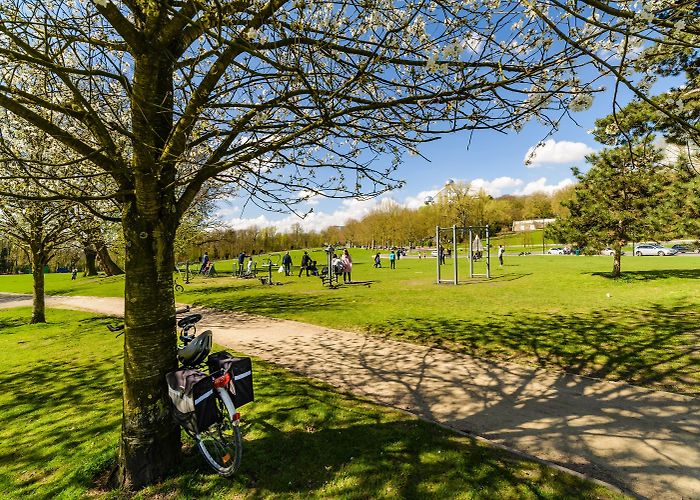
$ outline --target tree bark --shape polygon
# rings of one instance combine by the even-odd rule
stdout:
[[[84,253],[86,262],[86,266],[84,276],[98,276],[98,271],[96,265],[97,252],[90,244],[84,246]]]
[[[613,265],[612,276],[616,278],[620,276],[621,272],[621,255],[622,251],[621,247],[614,247],[614,260]]]
[[[112,276],[124,274],[124,272],[113,260],[105,243],[101,241],[95,243],[97,250],[97,256],[103,269],[108,276]]]
[[[165,377],[166,373],[177,368],[175,317],[173,282],[175,221],[161,221],[149,224],[149,218],[137,213],[133,205],[124,211],[123,224],[126,243],[125,320],[123,411],[117,480],[120,487],[128,490],[137,489],[160,480],[180,461],[180,428],[172,421]]]
[[[46,259],[41,251],[32,251],[32,258],[33,292],[33,299],[31,324],[46,323],[45,312],[45,283],[44,268]]]

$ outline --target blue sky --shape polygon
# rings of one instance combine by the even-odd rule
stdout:
[[[406,156],[396,176],[406,181],[403,188],[366,201],[313,198],[302,209],[313,209],[312,213],[302,219],[295,215],[266,212],[250,205],[243,210],[244,200],[233,199],[222,203],[218,217],[228,226],[237,229],[253,226],[263,227],[274,226],[280,231],[287,231],[293,223],[299,223],[305,229],[320,229],[333,225],[342,225],[348,218],[359,218],[381,204],[394,202],[411,207],[421,206],[426,196],[433,194],[442,187],[447,179],[471,182],[473,186],[482,187],[493,196],[508,194],[528,194],[539,191],[550,192],[573,183],[570,167],[577,166],[586,171],[585,155],[602,148],[588,132],[594,125],[595,120],[612,112],[611,90],[597,95],[591,108],[585,112],[573,113],[572,118],[564,118],[558,130],[547,138],[550,128],[532,120],[519,133],[511,132],[507,135],[493,131],[475,131],[470,144],[468,132],[456,133],[422,146],[420,150],[426,159],[416,156]],[[537,150],[530,165],[524,164],[528,151],[544,139],[546,144]],[[656,88],[656,92],[664,91],[670,84],[666,81],[663,89]]]

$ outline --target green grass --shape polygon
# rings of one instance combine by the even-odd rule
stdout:
[[[107,277],[103,275],[91,277],[78,276],[76,280],[72,281],[70,273],[46,273],[45,278],[45,289],[47,294],[54,295],[74,295],[107,297],[114,296],[124,296],[124,276]],[[32,278],[31,274],[21,274],[17,275],[0,275],[0,292],[32,294]]]
[[[492,448],[406,415],[335,391],[321,383],[308,380],[255,359],[256,402],[243,408],[244,436],[244,456],[241,471],[231,480],[212,474],[197,453],[187,445],[181,468],[163,482],[140,492],[136,498],[478,498],[621,498],[604,488]],[[108,320],[84,313],[51,310],[49,325],[24,325],[28,310],[0,310],[0,350],[3,354],[0,441],[0,489],[3,498],[75,498],[85,496],[121,498],[119,491],[100,491],[95,485],[96,478],[103,477],[114,462],[120,422],[121,342],[103,328]]]
[[[623,276],[612,280],[608,273],[612,265],[612,257],[536,256],[508,257],[504,268],[499,270],[494,258],[494,276],[492,280],[468,279],[466,259],[460,261],[461,286],[435,284],[435,259],[400,259],[396,270],[372,268],[369,252],[354,251],[353,280],[363,282],[333,290],[324,289],[317,278],[273,276],[284,286],[262,286],[258,281],[229,278],[192,285],[179,299],[218,308],[305,321],[326,326],[390,336],[493,359],[535,364],[608,379],[623,380],[651,387],[695,394],[700,392],[700,359],[698,351],[698,336],[700,321],[700,257],[623,257]],[[443,278],[451,278],[452,261],[443,267]]]
[[[177,299],[181,302],[297,320],[378,335],[385,335],[483,357],[561,369],[571,372],[691,394],[700,394],[700,348],[698,342],[700,319],[700,257],[622,257],[623,273],[620,279],[611,279],[612,256],[546,256],[506,257],[506,266],[501,270],[493,258],[493,280],[468,279],[466,258],[459,259],[461,286],[435,285],[436,259],[405,258],[398,261],[396,271],[386,268],[372,268],[372,250],[352,250],[354,260],[353,281],[364,282],[331,290],[322,287],[319,278],[288,276],[273,271],[273,279],[283,286],[262,286],[259,281],[230,278],[196,278]],[[52,293],[121,295],[122,278],[82,279],[72,283],[66,275],[52,275],[48,287]],[[31,288],[30,276],[1,276],[0,290],[25,291]],[[442,269],[444,279],[452,276],[452,259]],[[311,256],[321,262],[323,253],[317,249]],[[295,263],[299,263],[301,252],[291,252]],[[479,262],[474,271],[484,272],[484,263]],[[230,268],[231,261],[221,263],[222,269]]]

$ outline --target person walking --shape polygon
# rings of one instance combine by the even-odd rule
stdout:
[[[292,260],[288,250],[283,257],[282,259],[282,263],[284,267],[285,276],[289,276],[291,274]]]
[[[311,259],[307,251],[304,251],[304,253],[301,259],[300,268],[299,272],[298,277],[301,277],[303,271],[305,270],[306,271],[306,275],[308,278],[309,274],[309,269],[311,261]]]
[[[498,252],[497,257],[498,255],[499,265],[501,267],[504,265],[503,258],[505,251],[505,249],[503,245],[499,245]]]
[[[344,283],[351,283],[352,260],[350,255],[347,249],[345,249],[342,256],[341,260],[343,264],[343,279]]]
[[[374,267],[377,268],[381,268],[381,257],[379,252],[375,255],[374,260]]]
[[[389,253],[390,269],[395,269],[396,254],[394,250],[391,250],[390,255]]]

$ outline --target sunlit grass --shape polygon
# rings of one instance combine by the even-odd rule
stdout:
[[[263,286],[258,279],[238,279],[223,271],[231,268],[233,262],[216,262],[221,274],[218,278],[193,277],[185,292],[176,294],[177,301],[296,320],[378,335],[387,335],[492,359],[530,363],[600,377],[693,394],[700,392],[700,356],[698,349],[700,298],[700,257],[623,257],[623,273],[620,279],[611,279],[612,257],[562,256],[507,256],[504,268],[499,268],[495,257],[492,262],[493,279],[468,278],[468,263],[464,256],[458,260],[460,285],[436,284],[436,259],[402,258],[394,271],[388,268],[386,258],[380,270],[371,266],[374,251],[353,249],[353,284],[333,290],[323,287],[318,277],[297,277],[298,266],[290,278],[274,269],[271,278],[281,286]],[[68,275],[48,275],[48,292],[78,295],[122,295],[123,278],[82,278],[72,283]],[[0,276],[0,291],[31,291],[30,276]],[[450,279],[454,270],[452,258],[442,268],[442,277]],[[312,250],[311,257],[323,263],[323,250]],[[485,272],[485,262],[476,262],[474,272]],[[301,252],[291,252],[295,263],[299,264]]]
[[[618,498],[616,494],[596,485],[488,447],[401,413],[337,392],[322,383],[310,381],[257,359],[254,364],[257,401],[242,408],[244,431],[244,456],[241,470],[232,480],[213,475],[195,451],[188,447],[180,469],[162,483],[140,491],[136,498],[419,498]],[[121,411],[121,342],[103,328],[108,321],[85,313],[50,310],[51,324],[36,326],[23,325],[27,310],[0,310],[0,349],[3,353],[0,400],[0,490],[3,498],[76,498],[84,496],[122,498],[118,491],[100,491],[94,480],[104,478],[115,459]]]
[[[537,256],[507,257],[503,269],[492,261],[493,279],[469,279],[466,258],[459,261],[460,285],[436,284],[436,259],[400,259],[395,270],[371,267],[369,252],[355,251],[354,281],[359,283],[332,290],[323,287],[317,278],[273,276],[283,286],[264,286],[255,280],[226,279],[193,282],[181,299],[213,307],[305,321],[331,327],[391,336],[493,359],[502,359],[560,368],[572,372],[632,382],[653,387],[691,393],[700,392],[700,359],[697,340],[700,325],[700,257],[629,257],[623,259],[623,276],[613,280],[609,274],[613,257]],[[441,276],[450,279],[453,274],[453,261],[448,259]],[[475,265],[475,272],[484,272],[484,262]]]

